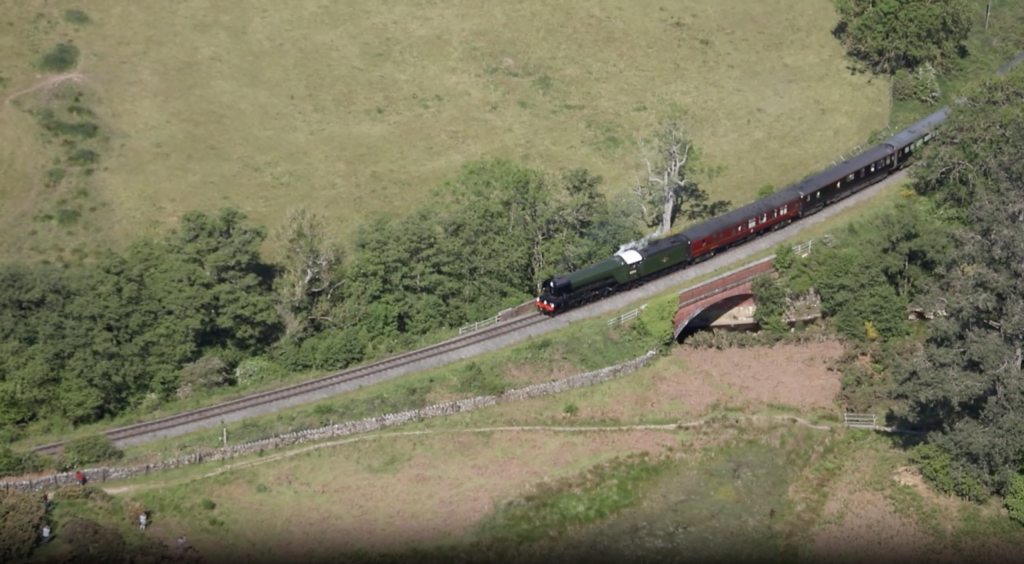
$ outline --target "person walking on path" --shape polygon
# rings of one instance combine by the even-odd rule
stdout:
[[[139,515],[140,530],[145,530],[147,522],[147,516],[145,512],[144,512]]]
[[[43,542],[44,544],[49,542],[50,538],[51,530],[49,525],[45,525],[42,530],[42,534]]]
[[[177,547],[178,551],[183,553],[185,550],[185,544],[186,540],[184,534],[177,539]]]

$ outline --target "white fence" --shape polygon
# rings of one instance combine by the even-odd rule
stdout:
[[[794,253],[801,257],[805,257],[809,255],[812,249],[813,238],[806,243],[800,244],[793,247]]]
[[[500,315],[496,315],[496,316],[459,328],[459,335],[478,330],[498,323]]]
[[[844,413],[844,426],[850,428],[873,429],[871,430],[877,429],[876,415],[872,414],[862,414]]]
[[[648,304],[645,304],[640,307],[608,320],[607,325],[612,326],[629,321],[638,317]]]

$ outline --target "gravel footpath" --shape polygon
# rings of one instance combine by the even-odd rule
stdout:
[[[901,171],[883,181],[831,206],[812,216],[795,222],[787,227],[747,243],[697,265],[648,283],[632,291],[615,295],[603,300],[483,342],[369,376],[356,382],[348,382],[332,387],[256,406],[229,414],[189,422],[173,428],[165,429],[117,441],[119,447],[133,446],[263,415],[326,398],[363,387],[494,351],[539,335],[563,329],[573,322],[609,314],[637,301],[680,286],[689,281],[733,264],[740,268],[743,260],[763,251],[774,248],[783,241],[810,227],[821,223],[835,216],[851,206],[870,198],[888,187],[900,182],[906,178],[906,171]]]

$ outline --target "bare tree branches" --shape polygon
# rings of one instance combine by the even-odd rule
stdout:
[[[303,208],[289,210],[284,222],[275,234],[274,239],[280,253],[284,272],[278,280],[279,291],[287,311],[306,321],[297,323],[296,330],[309,323],[330,321],[331,301],[335,291],[345,282],[341,271],[342,253],[331,241],[323,218]]]
[[[644,221],[650,227],[658,227],[655,236],[667,234],[680,211],[685,207],[685,215],[690,219],[709,217],[728,209],[730,202],[722,200],[708,204],[708,194],[700,188],[699,180],[709,180],[721,172],[721,167],[707,167],[701,160],[701,154],[686,131],[677,119],[665,119],[650,141],[638,136],[639,156],[645,168],[646,177],[637,179],[631,190],[637,198]]]

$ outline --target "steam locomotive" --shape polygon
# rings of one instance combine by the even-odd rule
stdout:
[[[642,248],[622,251],[612,257],[567,274],[556,276],[543,282],[541,295],[536,299],[536,305],[544,314],[555,315],[580,305],[601,299],[617,292],[631,289],[650,280],[709,259],[717,253],[742,244],[756,237],[818,212],[824,208],[879,181],[906,166],[916,151],[933,137],[935,129],[945,121],[951,108],[946,106],[876,146],[846,161],[775,193],[676,234],[654,241]]]

